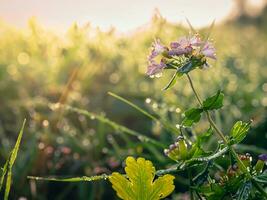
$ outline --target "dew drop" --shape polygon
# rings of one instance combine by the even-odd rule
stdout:
[[[151,103],[152,100],[150,98],[146,98],[145,101],[147,104]]]

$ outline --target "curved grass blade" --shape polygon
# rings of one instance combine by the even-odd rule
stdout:
[[[135,104],[120,96],[114,93],[110,92],[108,92],[109,95],[127,104],[140,112],[151,119],[156,121],[160,121],[157,118],[146,111]]]
[[[162,120],[154,116],[146,111],[135,104],[120,96],[114,93],[110,92],[108,92],[108,94],[117,99],[127,104],[143,114],[152,120],[155,120],[153,121],[158,122],[162,124],[165,129],[175,133],[177,132],[177,129],[174,127],[173,127],[165,121]]]
[[[6,162],[3,168],[2,167],[2,172],[0,182],[0,191],[1,191],[4,181],[6,174],[7,174],[8,164],[10,157],[10,155]]]
[[[8,198],[12,182],[12,168],[14,164],[17,157],[17,155],[20,145],[23,134],[24,129],[26,121],[26,119],[24,119],[24,121],[19,133],[16,143],[12,151],[11,152],[10,157],[8,161],[7,168],[8,168],[6,184],[4,198],[4,200],[8,200]]]
[[[155,140],[137,132],[126,127],[118,124],[103,116],[81,109],[65,105],[60,105],[64,108],[69,111],[75,112],[86,116],[90,118],[94,118],[110,126],[116,130],[136,137],[142,142],[149,142],[159,147],[164,148],[165,148],[165,145]]]
[[[101,175],[94,176],[86,177],[88,176],[76,177],[66,178],[50,177],[39,177],[31,176],[27,176],[28,179],[30,179],[38,181],[46,181],[63,182],[88,182],[101,180],[105,180],[109,178],[110,176],[111,175],[103,174]]]

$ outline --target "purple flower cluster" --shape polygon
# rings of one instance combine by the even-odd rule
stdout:
[[[202,57],[200,58],[207,57],[212,59],[216,59],[215,49],[212,43],[208,41],[202,41],[199,35],[197,34],[196,34],[192,37],[183,37],[176,41],[170,43],[169,47],[164,46],[160,41],[159,39],[155,40],[153,44],[152,45],[152,50],[149,56],[148,57],[148,62],[147,75],[152,76],[156,75],[162,72],[162,70],[166,67],[167,67],[166,63],[171,59],[178,56],[185,56],[189,58],[196,57]],[[158,56],[162,56],[160,60],[161,61],[156,61],[156,60]]]

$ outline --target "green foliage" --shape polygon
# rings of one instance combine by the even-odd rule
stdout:
[[[233,139],[235,144],[236,143],[240,143],[246,136],[250,128],[250,123],[246,123],[241,121],[239,121],[235,123],[230,133],[230,135]]]
[[[203,109],[197,108],[193,108],[188,110],[184,113],[185,115],[185,117],[182,123],[185,126],[192,126],[194,122],[195,123],[199,122],[199,121],[201,117],[201,113],[203,112]]]
[[[150,161],[146,160],[143,158],[139,158],[136,160],[132,157],[128,157],[126,160],[126,165],[125,169],[127,177],[124,176],[116,172],[112,173],[111,177],[109,179],[112,184],[113,189],[117,192],[117,194],[121,199],[128,200],[157,200],[162,199],[166,197],[173,192],[174,188],[175,188],[173,184],[174,176],[168,174],[158,178],[154,180],[155,176],[155,169],[153,165]]]
[[[154,17],[148,27],[130,35],[119,36],[112,30],[105,32],[86,26],[81,27],[74,24],[65,35],[52,32],[33,22],[29,23],[29,27],[24,29],[16,29],[1,22],[0,88],[1,98],[0,114],[1,118],[0,133],[0,161],[4,164],[12,144],[5,141],[16,140],[16,123],[29,113],[31,126],[25,141],[25,151],[21,152],[22,159],[17,159],[18,172],[13,174],[14,199],[23,196],[33,199],[30,188],[25,179],[25,175],[39,172],[58,175],[79,174],[83,171],[89,176],[97,169],[115,170],[109,164],[110,159],[115,159],[119,164],[127,154],[145,157],[162,168],[168,167],[172,164],[161,152],[179,133],[179,129],[163,129],[165,125],[141,116],[106,96],[107,91],[112,91],[142,106],[147,96],[153,101],[144,106],[159,119],[174,125],[182,121],[182,117],[179,111],[195,104],[193,94],[183,78],[176,76],[171,86],[179,80],[178,86],[162,95],[159,91],[171,78],[168,73],[159,80],[144,77],[146,52],[153,38],[158,37],[167,43],[189,32],[183,26],[171,24],[159,17]],[[265,114],[263,107],[266,107],[265,93],[266,89],[266,55],[263,49],[266,45],[266,31],[255,24],[236,26],[235,21],[227,24],[220,24],[213,30],[212,35],[219,53],[218,60],[212,63],[213,67],[202,72],[197,71],[192,74],[199,93],[204,95],[220,86],[227,95],[227,108],[214,117],[226,133],[236,119],[247,120],[247,116],[256,116],[255,126],[262,124],[263,128],[256,131],[249,145],[235,145],[238,153],[251,152],[253,157],[266,151],[266,140],[264,140],[265,122],[261,120]],[[185,161],[187,164],[175,171],[179,187],[175,188],[178,196],[188,181],[179,181],[179,170],[187,170],[186,165],[195,172],[209,161],[215,162],[209,174],[214,182],[210,190],[200,195],[210,194],[216,199],[221,199],[220,194],[225,191],[213,176],[228,170],[229,152],[227,146],[214,150],[218,140],[213,138],[207,142],[199,142],[202,149],[214,151],[206,156],[196,143],[198,139],[197,135],[207,128],[207,122],[202,120],[190,130],[186,141],[195,147],[187,146],[191,153]],[[48,182],[38,186],[38,198],[47,199],[49,194],[51,199],[77,198],[84,199],[104,199],[106,193],[111,200],[109,188],[100,184],[66,184],[55,192]],[[78,75],[68,89],[64,103],[91,111],[86,120],[81,112],[72,113],[52,112],[46,105],[51,102],[57,102],[70,76],[75,69],[79,69]],[[3,167],[1,181],[7,175],[8,161]],[[190,72],[194,65],[180,67],[181,72]],[[57,154],[65,147],[70,148],[70,155]],[[58,153],[45,154],[49,148]],[[211,31],[202,28],[200,34]],[[183,173],[180,180],[188,179]],[[50,123],[47,127],[43,125],[46,120]],[[240,32],[248,34],[240,34],[237,41],[236,36]],[[167,66],[176,71],[177,67]],[[43,149],[36,148],[40,145]],[[237,181],[236,185],[242,185]]]
[[[163,89],[163,90],[167,90],[174,86],[178,78],[182,76],[182,74],[177,71],[173,74],[173,75],[169,82],[168,83]]]
[[[249,180],[248,182],[246,182],[243,184],[241,186],[238,190],[237,193],[237,200],[245,200],[249,199],[249,196],[252,188],[252,184]]]
[[[212,127],[208,127],[210,128],[205,132],[201,134],[200,133],[197,137],[197,143],[199,146],[203,145],[210,139],[213,134],[213,130]]]
[[[222,107],[223,105],[223,99],[224,97],[223,92],[222,94],[220,90],[216,93],[216,94],[210,97],[203,101],[203,110],[209,110],[218,109]]]
[[[199,108],[192,108],[188,110],[184,113],[185,115],[185,117],[182,123],[185,126],[191,126],[195,123],[199,122],[202,112],[212,110],[221,108],[223,105],[223,97],[224,97],[223,93],[220,92],[222,91],[218,91],[216,94],[210,97],[203,101],[202,106]]]
[[[263,173],[258,175],[254,177],[254,180],[260,183],[267,184],[267,171],[263,172]]]
[[[3,168],[2,175],[1,174],[0,190],[0,192],[3,185],[5,177],[6,177],[6,184],[5,189],[4,200],[8,200],[9,195],[12,182],[12,169],[15,162],[15,160],[16,160],[20,145],[23,134],[24,128],[26,121],[25,119],[24,121],[20,131],[16,142],[15,145],[10,154],[10,156],[6,162]]]

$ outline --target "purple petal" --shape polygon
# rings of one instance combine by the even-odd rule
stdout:
[[[192,47],[188,47],[184,48],[179,48],[173,49],[168,51],[168,55],[171,56],[177,56],[189,53],[193,50]]]
[[[171,49],[174,49],[179,47],[180,45],[180,43],[178,42],[171,42],[170,45]]]
[[[160,40],[158,39],[156,39],[152,45],[152,50],[150,56],[149,54],[149,58],[150,60],[154,58],[164,52],[167,48],[161,44]]]
[[[212,44],[208,42],[206,42],[202,50],[201,51],[205,56],[213,59],[216,59],[216,55],[215,51],[216,51]]]
[[[258,156],[258,159],[263,161],[266,162],[267,160],[267,154],[262,154]]]
[[[200,36],[196,34],[197,35],[195,35],[190,39],[190,43],[192,46],[196,46],[197,47],[202,45],[203,44],[203,40],[202,42]]]
[[[153,60],[152,60],[147,69],[147,70],[146,74],[150,76],[158,74],[162,72],[163,68],[167,67],[166,66],[166,65],[162,60],[159,64],[157,63]]]

